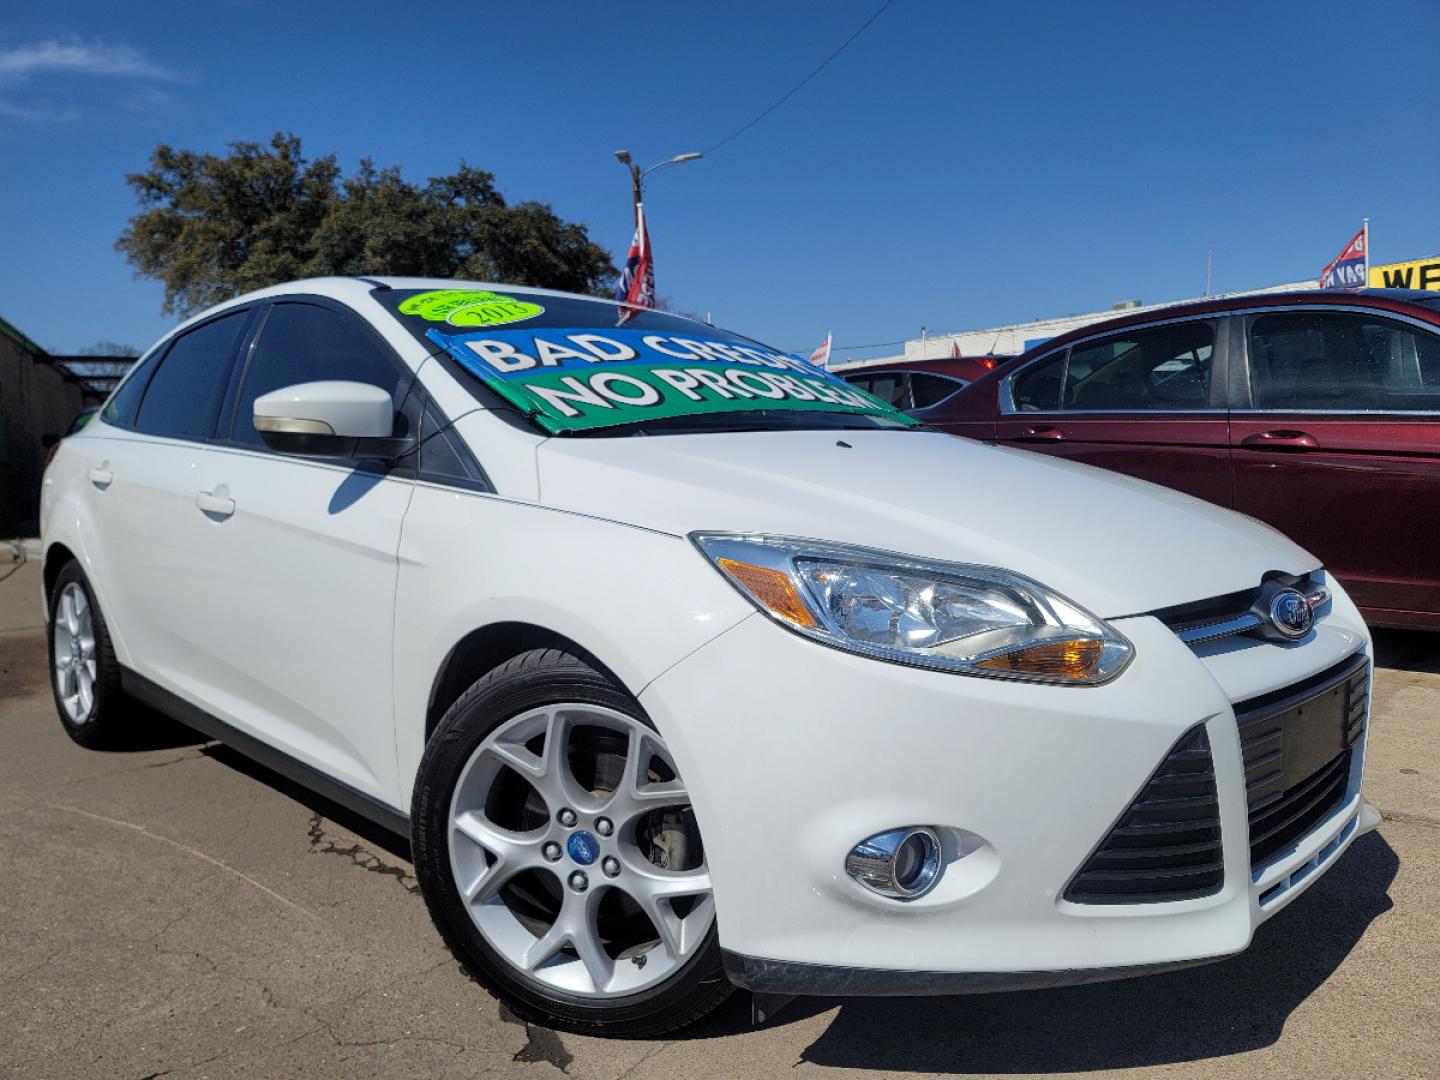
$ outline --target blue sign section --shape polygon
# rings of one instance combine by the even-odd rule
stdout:
[[[455,334],[431,328],[426,335],[480,377],[513,380],[541,372],[572,372],[596,367],[675,365],[696,363],[746,366],[799,373],[809,377],[819,376],[843,386],[843,381],[797,357],[776,352],[733,339],[676,336],[636,330],[615,329],[598,332],[594,328],[548,327],[539,329],[482,331]]]

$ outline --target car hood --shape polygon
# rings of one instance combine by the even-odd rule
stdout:
[[[1192,497],[1112,472],[933,432],[844,430],[549,439],[538,448],[541,501],[546,505],[683,536],[697,530],[780,534],[858,544],[926,558],[1002,567],[1036,579],[1104,618],[1135,614],[1255,587],[1269,570],[1297,574],[1316,569],[1318,560],[1268,526]]]

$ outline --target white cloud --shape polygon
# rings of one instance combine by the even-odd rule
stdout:
[[[67,123],[79,119],[79,112],[72,108],[55,108],[48,105],[27,105],[0,99],[0,118],[35,124]]]
[[[118,76],[168,80],[176,78],[173,73],[149,60],[142,51],[126,45],[109,45],[101,42],[63,41],[51,40],[0,49],[0,82],[18,83],[38,74],[59,73],[105,76]]]

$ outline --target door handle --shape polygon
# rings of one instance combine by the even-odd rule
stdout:
[[[1319,444],[1311,434],[1298,430],[1283,429],[1256,433],[1243,438],[1240,443],[1242,447],[1265,450],[1300,450],[1317,449]]]
[[[1019,441],[1055,442],[1062,441],[1065,437],[1063,432],[1051,425],[1037,425],[1026,429],[1015,439]]]
[[[205,515],[213,520],[220,521],[227,519],[234,514],[236,507],[235,499],[228,497],[228,485],[221,485],[212,492],[200,492],[196,498],[196,505]]]
[[[89,470],[89,479],[96,488],[102,491],[106,490],[113,481],[114,475],[110,468],[108,459],[99,466]]]

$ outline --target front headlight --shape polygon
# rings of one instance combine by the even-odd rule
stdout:
[[[1110,626],[1053,591],[1023,576],[997,568],[920,560],[888,552],[839,544],[771,536],[695,532],[690,538],[732,584],[765,613],[790,630],[824,643],[884,660],[965,674],[1077,685],[1099,685],[1119,675],[1133,654],[1133,646]]]

